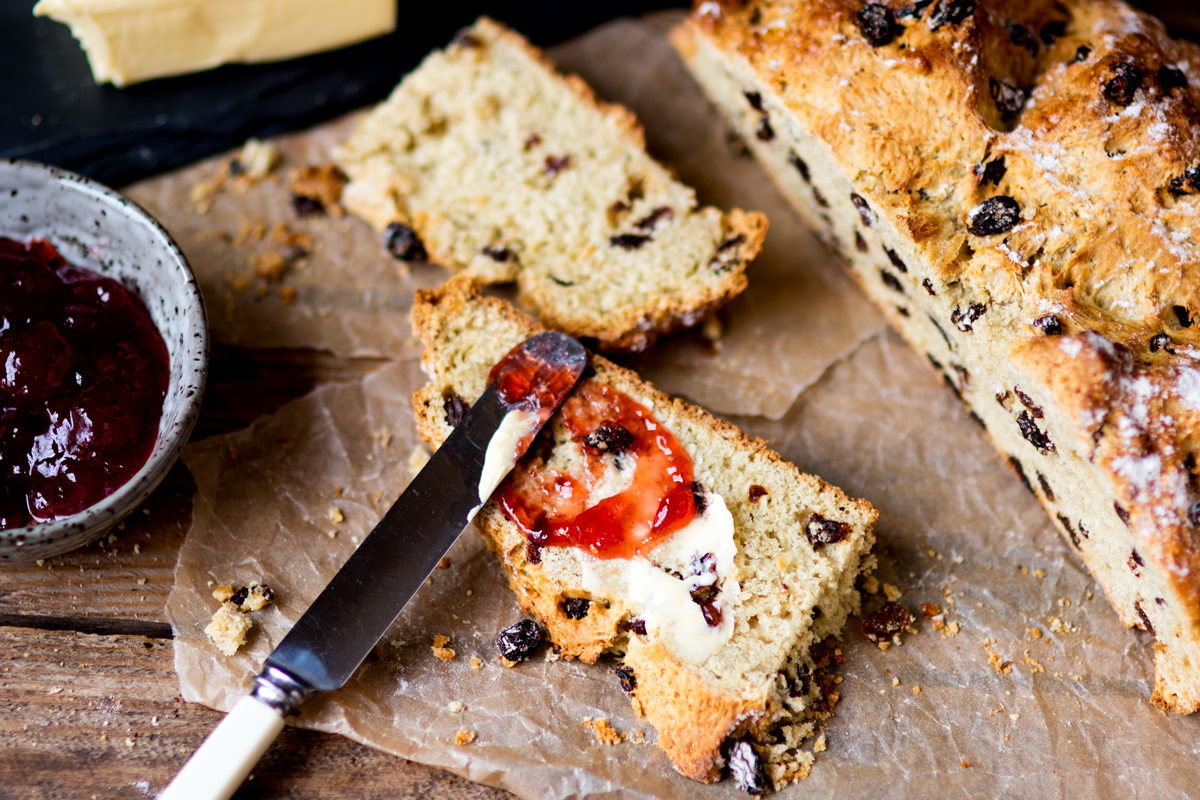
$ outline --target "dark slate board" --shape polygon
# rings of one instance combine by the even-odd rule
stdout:
[[[31,15],[35,0],[0,0],[0,157],[35,160],[76,171],[110,185],[122,185],[239,145],[251,136],[269,136],[303,128],[382,99],[432,49],[445,45],[457,30],[485,12],[519,30],[542,47],[557,43],[616,17],[684,3],[667,0],[590,0],[584,3],[453,0],[440,3],[403,3],[396,33],[338,51],[267,65],[230,65],[198,74],[157,80],[122,89],[95,85],[84,53],[65,25]]]

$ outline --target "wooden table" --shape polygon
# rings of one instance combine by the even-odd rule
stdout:
[[[194,480],[180,462],[142,508],[130,516],[111,544],[102,542],[38,564],[0,565],[0,799],[153,797],[222,717],[221,713],[182,701],[173,664],[172,632],[163,612],[178,553],[190,524]],[[500,798],[512,795],[367,748],[342,737],[287,728],[236,797],[373,798]],[[353,380],[381,365],[379,361],[339,359],[312,351],[244,351],[220,347],[214,351],[207,393],[193,440],[239,429],[324,382]]]

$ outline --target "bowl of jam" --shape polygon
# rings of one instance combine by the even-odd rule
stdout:
[[[198,417],[207,371],[208,341],[203,299],[185,258],[168,233],[143,209],[111,189],[69,172],[30,162],[0,160],[0,561],[30,561],[65,552],[94,541],[144,502],[175,462]]]

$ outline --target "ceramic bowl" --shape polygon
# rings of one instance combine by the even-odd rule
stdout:
[[[137,204],[103,185],[64,170],[30,162],[0,159],[0,235],[16,240],[43,239],[50,241],[68,262],[118,280],[141,296],[170,354],[170,377],[156,442],[147,462],[130,480],[105,499],[75,515],[53,522],[0,531],[0,561],[29,561],[60,554],[95,541],[143,503],[170,470],[189,437],[199,414],[208,365],[207,322],[201,292],[184,256],[167,231]]]

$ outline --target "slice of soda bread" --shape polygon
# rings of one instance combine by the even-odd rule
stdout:
[[[656,628],[643,586],[658,580],[672,584],[711,553],[689,553],[684,530],[672,534],[646,558],[602,560],[574,546],[537,546],[497,505],[504,483],[474,521],[499,558],[522,608],[543,623],[560,655],[592,663],[605,652],[623,660],[619,673],[637,711],[657,728],[659,744],[682,774],[708,783],[718,779],[734,745],[739,763],[752,753],[776,788],[806,775],[814,757],[799,747],[838,700],[830,676],[817,670],[832,657],[817,645],[840,633],[848,615],[860,609],[855,579],[872,565],[873,526],[879,513],[866,501],[856,500],[787,462],[759,441],[696,407],[664,395],[631,372],[595,356],[573,398],[590,382],[618,390],[644,406],[677,440],[694,465],[698,516],[729,516],[728,550],[715,556],[729,563],[716,599],[720,622],[686,627],[700,617],[700,600],[684,592],[681,607],[664,609],[673,622]],[[477,282],[460,275],[438,290],[419,293],[413,309],[414,330],[426,347],[422,364],[431,382],[413,397],[420,436],[433,447],[440,445],[452,430],[450,421],[485,390],[490,368],[520,341],[542,329],[504,301],[481,296]],[[586,470],[590,459],[608,459],[606,480],[624,468],[613,454],[596,455],[565,430],[559,411],[517,469],[554,465],[572,475]],[[674,576],[667,572],[672,546],[681,552]]]
[[[487,282],[517,282],[521,301],[549,326],[596,341],[605,350],[642,350],[661,334],[694,324],[746,288],[745,266],[759,251],[767,226],[762,214],[697,207],[696,194],[645,153],[642,128],[627,108],[599,102],[580,78],[560,76],[538,50],[516,33],[484,17],[460,34],[447,49],[430,54],[363,123],[336,156],[351,180],[343,195],[344,205],[399,242],[424,242],[408,249],[454,271],[465,271]]]

